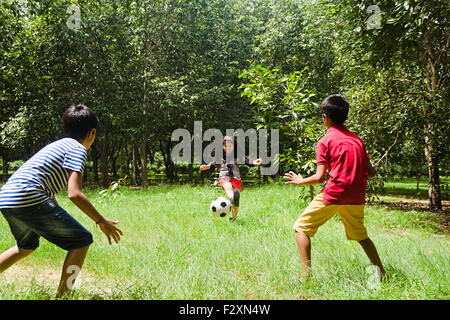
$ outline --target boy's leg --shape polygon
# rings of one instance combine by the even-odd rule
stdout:
[[[385,275],[385,271],[382,264],[374,243],[372,242],[370,238],[369,238],[362,240],[358,241],[358,242],[362,247],[372,263],[373,264],[379,268],[381,275]]]
[[[233,186],[232,209],[231,215],[231,219],[235,219],[237,216],[239,208],[239,202],[240,192],[237,188]]]
[[[49,201],[33,214],[28,216],[26,222],[28,227],[35,233],[61,248],[68,251],[63,267],[61,278],[58,290],[57,297],[61,297],[71,289],[71,279],[75,279],[82,266],[90,244],[93,242],[92,234],[86,229],[60,206]]]
[[[222,187],[230,201],[233,199],[234,195],[234,188],[230,181],[225,181],[223,182],[222,183]],[[236,218],[238,209],[238,207],[237,207],[232,204],[231,218],[233,219]]]
[[[311,262],[311,242],[310,238],[314,236],[320,226],[326,222],[336,213],[337,207],[336,205],[325,204],[323,201],[323,194],[319,193],[310,203],[294,224],[293,228],[296,232],[296,240],[302,264],[302,278],[304,278],[310,274]]]
[[[0,273],[4,271],[17,262],[31,254],[34,250],[27,250],[18,248],[17,245],[13,247],[0,254]]]
[[[85,259],[89,246],[89,245],[82,248],[78,249],[69,250],[66,256],[63,266],[62,273],[58,289],[57,296],[59,298],[69,293],[72,288],[75,281],[81,269]]]
[[[338,207],[338,211],[340,215],[345,228],[346,232],[347,239],[352,240],[356,240],[362,247],[372,263],[379,268],[381,274],[384,275],[385,271],[383,267],[377,251],[375,246],[371,240],[368,236],[367,231],[364,225],[364,205],[343,205]]]
[[[223,181],[221,184],[223,189],[225,192],[228,198],[231,199],[233,196],[233,187],[231,183],[232,182],[227,181]]]
[[[296,232],[296,239],[300,256],[302,265],[302,279],[303,279],[310,275],[311,259],[311,242],[310,237],[307,236],[299,232]]]
[[[17,262],[31,254],[39,245],[39,235],[34,232],[25,222],[21,220],[21,217],[28,212],[29,208],[24,209],[20,208],[21,209],[2,209],[2,214],[7,222],[16,241],[16,245],[7,250],[0,255],[0,272],[4,271]]]

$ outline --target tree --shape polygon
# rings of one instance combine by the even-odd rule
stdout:
[[[448,49],[450,44],[449,31],[449,6],[443,1],[434,0],[428,1],[386,1],[376,2],[382,14],[381,22],[376,29],[368,24],[368,7],[364,1],[345,1],[336,2],[324,1],[320,3],[333,11],[325,13],[335,20],[334,27],[338,34],[336,44],[342,55],[339,68],[345,69],[345,77],[343,86],[350,95],[356,96],[361,93],[364,95],[364,104],[359,104],[362,100],[360,96],[354,102],[361,115],[367,118],[374,117],[373,110],[368,105],[376,106],[378,121],[382,119],[390,122],[392,131],[402,132],[421,130],[424,141],[424,154],[427,162],[429,181],[429,200],[431,209],[442,209],[439,174],[441,149],[443,145],[439,142],[447,140],[449,124],[448,119],[449,110],[445,102],[448,97]],[[383,125],[368,126],[375,131],[382,129]]]
[[[270,70],[254,63],[239,76],[247,81],[241,85],[242,95],[248,97],[258,114],[257,127],[267,129],[278,128],[281,132],[283,145],[280,157],[280,165],[284,165],[293,170],[301,170],[307,174],[311,174],[315,167],[315,145],[321,132],[319,117],[318,106],[313,100],[315,89],[306,89],[307,79],[305,75],[307,68],[285,75],[280,73],[278,69]],[[313,196],[313,189],[311,185],[310,190]]]

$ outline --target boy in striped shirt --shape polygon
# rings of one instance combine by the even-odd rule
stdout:
[[[55,199],[55,195],[67,186],[69,199],[76,205],[96,223],[107,237],[111,245],[111,237],[117,244],[120,240],[121,230],[115,226],[119,222],[106,220],[94,207],[82,191],[82,175],[87,157],[87,151],[94,141],[98,119],[94,111],[82,104],[72,106],[65,111],[63,118],[64,130],[67,136],[50,144],[43,148],[22,165],[7,181],[0,191],[0,211],[8,223],[17,245],[0,254],[0,273],[15,263],[31,254],[39,245],[39,238],[42,237],[61,248],[68,251],[63,267],[57,297],[61,297],[69,292],[74,281],[73,270],[78,274],[82,266],[89,247],[93,240],[91,233],[58,205]]]

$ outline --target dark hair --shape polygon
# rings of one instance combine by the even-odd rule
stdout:
[[[65,112],[62,118],[63,123],[64,133],[69,137],[76,139],[85,139],[88,132],[93,129],[97,127],[99,121],[97,117],[95,112],[91,109],[83,104],[79,104],[77,105],[71,105]]]
[[[346,121],[348,114],[349,108],[349,104],[346,98],[339,94],[333,94],[324,99],[320,106],[320,110],[322,114],[328,115],[334,124],[342,124]]]

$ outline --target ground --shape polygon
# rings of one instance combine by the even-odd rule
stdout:
[[[87,194],[106,218],[119,220],[124,235],[120,244],[109,246],[106,239],[90,220],[69,201],[65,193],[59,194],[57,198],[60,204],[93,233],[94,239],[81,274],[79,287],[74,291],[73,299],[449,299],[450,285],[450,260],[448,222],[444,213],[433,213],[415,208],[401,208],[395,204],[399,199],[386,194],[381,196],[381,203],[366,206],[365,223],[389,274],[388,280],[380,284],[373,279],[374,272],[367,257],[357,243],[346,240],[343,226],[337,215],[319,229],[312,241],[313,281],[304,283],[299,282],[301,268],[292,225],[307,204],[308,189],[280,184],[244,186],[239,215],[235,222],[213,217],[208,211],[210,201],[224,192],[216,186],[164,185],[152,186],[148,189],[123,188],[114,200],[112,195],[105,199],[99,194],[100,189],[86,189]],[[42,239],[40,248],[29,257],[0,275],[0,299],[53,299],[57,287],[65,252]],[[0,250],[5,250],[15,244],[6,222],[0,218]],[[410,201],[402,196],[401,201]]]

